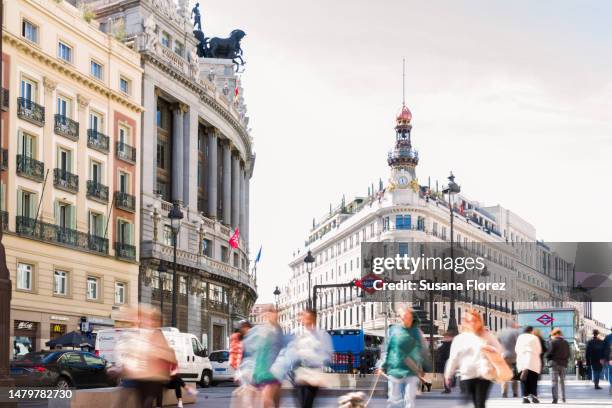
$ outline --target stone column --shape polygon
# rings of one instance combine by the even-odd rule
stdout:
[[[198,131],[198,116],[196,111],[190,108],[184,113],[183,134],[184,141],[183,145],[184,153],[183,178],[183,201],[185,206],[197,209],[197,167],[198,153],[197,149]]]
[[[231,197],[232,191],[231,168],[231,149],[230,142],[226,141],[223,145],[223,220],[224,224],[229,225],[231,224]]]
[[[208,217],[214,219],[217,217],[217,202],[218,198],[217,193],[217,164],[218,150],[217,152],[218,137],[216,131],[213,131],[208,134],[208,177],[207,181],[208,191]]]
[[[86,187],[89,176],[88,166],[87,145],[87,134],[86,130],[88,123],[87,107],[89,106],[90,100],[81,95],[77,95],[77,114],[76,119],[79,123],[79,138],[76,151],[73,156],[73,162],[77,165],[71,170],[79,176],[79,190],[77,194],[76,209],[77,209],[76,220],[77,228],[83,231],[87,231],[88,225]],[[105,165],[107,173],[115,169],[110,169],[110,164]],[[110,129],[112,124],[109,123],[107,128]],[[107,178],[106,185],[110,184]]]
[[[44,161],[45,173],[48,171],[49,176],[47,180],[48,184],[44,190],[44,197],[39,195],[38,199],[43,200],[41,209],[43,221],[54,222],[53,196],[52,192],[53,188],[53,169],[55,167],[55,149],[53,148],[54,108],[57,104],[54,100],[54,92],[57,86],[57,82],[48,77],[43,77],[44,93],[44,98],[43,103],[46,108],[45,115],[46,115],[42,141],[38,146],[42,146],[41,152],[41,156],[35,158],[42,161]],[[77,153],[74,153],[75,158]]]
[[[200,280],[193,277],[191,277],[189,283],[187,319],[187,331],[193,334],[200,339],[201,337],[201,314],[202,304],[201,300],[202,298],[199,293]]]
[[[140,149],[142,149],[141,162],[142,193],[154,197],[157,191],[157,127],[156,123],[157,100],[160,92],[145,74],[144,80],[143,95],[144,112],[142,117],[143,121],[141,125],[143,138]]]
[[[239,226],[240,209],[239,205],[240,193],[240,163],[239,154],[237,151],[232,157],[232,168],[231,173],[232,179],[231,188],[232,192],[231,195],[231,227],[234,228]]]
[[[246,215],[245,206],[246,201],[245,196],[245,188],[246,180],[244,168],[241,163],[240,170],[240,191],[239,206],[240,204],[239,213],[239,225],[240,231],[242,236],[244,236],[245,230],[245,213]]]
[[[244,233],[246,246],[245,251],[248,251],[249,245],[250,218],[250,180],[247,172],[245,179],[245,187],[244,185],[245,193],[245,210]]]
[[[173,201],[183,202],[183,166],[184,160],[183,143],[183,131],[184,127],[183,120],[185,108],[185,105],[178,103],[173,108],[172,160],[172,197]]]

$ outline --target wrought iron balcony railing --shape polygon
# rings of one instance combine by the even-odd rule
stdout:
[[[77,141],[79,137],[79,123],[63,115],[56,114],[54,117],[54,132],[59,135],[61,135],[71,140]]]
[[[0,100],[1,104],[1,108],[3,111],[7,111],[9,108],[9,90],[3,87],[1,92],[2,92]]]
[[[108,187],[98,182],[92,180],[88,180],[87,183],[87,194],[86,192],[87,197],[93,199],[106,203],[108,202],[108,196],[109,192]]]
[[[71,173],[63,169],[55,168],[54,171],[54,184],[56,187],[66,191],[73,192],[78,192],[78,187],[79,179],[78,175]]]
[[[122,242],[115,242],[115,253],[116,257],[124,259],[135,260],[136,256],[136,246]]]
[[[115,203],[116,207],[131,212],[135,212],[135,196],[129,194],[121,191],[115,191]]]
[[[2,229],[5,231],[8,230],[8,212],[3,210],[4,211],[0,211],[0,216],[2,225]]]
[[[136,148],[127,144],[120,142],[116,142],[116,153],[118,158],[122,160],[134,163],[136,162]]]
[[[88,147],[99,151],[103,153],[109,153],[109,137],[93,129],[88,129],[87,132],[88,139],[87,141]]]
[[[24,177],[40,182],[44,181],[44,163],[36,160],[28,156],[22,155],[17,155],[17,174]]]
[[[16,99],[18,104],[18,109],[17,113],[18,117],[29,122],[42,127],[45,121],[45,108],[42,106],[28,99],[21,97]]]
[[[39,240],[71,247],[81,250],[105,254],[108,254],[108,241],[107,239],[72,229],[36,220],[32,218],[21,216],[16,216],[16,233],[22,236],[28,237]]]
[[[0,170],[6,170],[8,167],[8,149],[0,148]]]

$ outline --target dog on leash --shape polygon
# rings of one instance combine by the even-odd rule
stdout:
[[[366,395],[362,392],[353,392],[340,396],[338,399],[338,408],[366,408]]]

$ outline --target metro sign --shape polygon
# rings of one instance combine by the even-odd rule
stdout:
[[[544,314],[540,316],[535,320],[542,324],[546,326],[552,324],[552,323],[555,319],[551,316],[547,314]]]
[[[373,273],[371,273],[358,280],[353,281],[357,287],[360,288],[368,294],[371,294],[375,292],[374,283],[377,281],[383,281],[379,276]]]

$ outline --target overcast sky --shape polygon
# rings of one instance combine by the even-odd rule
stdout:
[[[242,44],[247,63],[243,81],[257,157],[251,191],[251,257],[263,245],[262,259],[258,268],[260,301],[273,301],[273,287],[286,281],[292,252],[302,247],[313,217],[324,215],[331,203],[338,204],[342,196],[365,195],[369,184],[388,177],[386,154],[394,142],[394,117],[401,105],[402,58],[406,58],[406,101],[413,114],[413,142],[421,155],[416,177],[424,184],[429,176],[442,182],[452,169],[465,194],[488,205],[502,204],[535,225],[538,238],[550,241],[612,241],[612,222],[609,216],[612,200],[612,109],[612,80],[611,25],[612,3],[604,1],[367,1],[207,0],[201,2],[203,27],[206,36],[227,36],[234,27],[244,29],[247,34]],[[612,303],[597,307],[598,319],[612,325]]]

